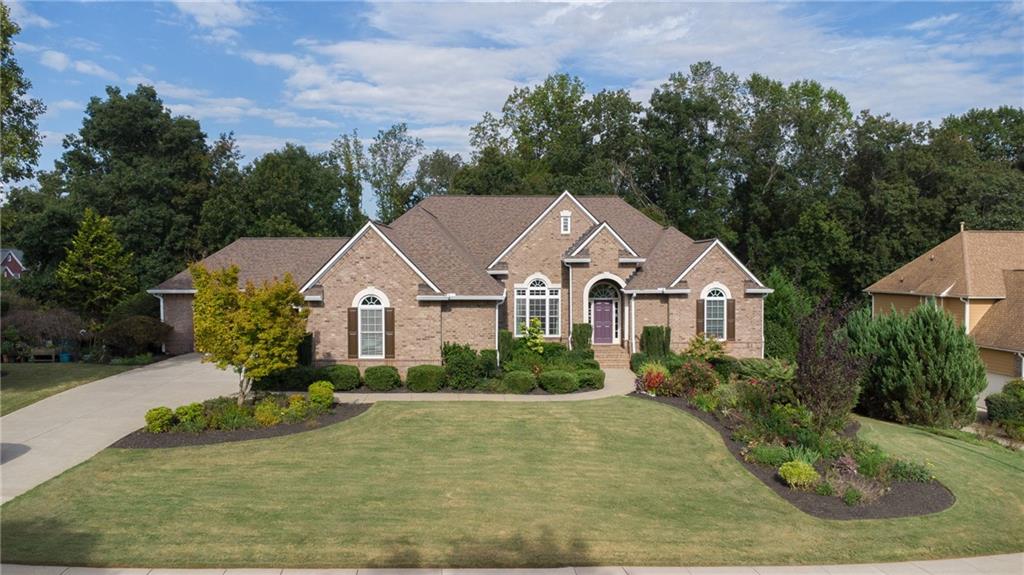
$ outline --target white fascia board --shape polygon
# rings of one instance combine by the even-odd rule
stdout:
[[[488,265],[488,269],[492,267],[500,261],[527,235],[535,228],[537,224],[547,216],[555,206],[559,204],[563,199],[567,197],[591,220],[592,224],[596,224],[598,221],[574,196],[567,191],[565,191],[557,198],[508,246]]]
[[[708,255],[715,246],[720,247],[735,264],[750,278],[761,287],[765,287],[763,283],[718,239],[715,239],[669,286],[674,286],[678,283],[694,268]]]
[[[886,290],[872,290],[864,289],[863,292],[868,294],[889,295],[901,295],[918,297],[922,298],[937,297],[956,297],[960,300],[1001,300],[1006,298],[1006,295],[998,296],[943,296],[940,294],[905,292]]]
[[[153,295],[161,294],[159,295],[170,294],[193,295],[196,293],[196,289],[160,289],[155,288],[146,290],[146,292]]]
[[[646,262],[646,258],[638,257],[620,257],[618,261],[621,264],[631,264],[629,263],[641,264]]]
[[[313,302],[323,302],[324,300],[322,295],[307,295],[305,296],[304,297],[304,301]]]
[[[745,290],[745,294],[770,294],[774,292],[774,289],[770,288],[750,288]]]
[[[632,289],[634,290],[627,289],[621,290],[626,294],[688,294],[692,291],[688,288],[650,288],[648,289]]]
[[[585,263],[589,264],[592,260],[589,258],[574,258],[568,257],[570,258],[563,258],[562,262],[566,264]]]
[[[442,293],[433,282],[416,266],[411,261],[404,253],[395,246],[392,241],[376,227],[372,221],[368,221],[333,257],[308,281],[298,291],[303,292],[316,284],[337,262],[351,247],[371,229],[416,273],[423,281],[437,293]]]
[[[503,301],[506,295],[462,295],[451,293],[453,294],[427,295],[420,295],[416,296],[417,301]]]
[[[508,270],[495,269],[493,270],[487,270],[487,273],[491,275],[498,276],[502,275],[506,276],[510,275]]]
[[[581,251],[603,230],[609,231],[618,242],[623,247],[634,257],[638,257],[637,253],[623,240],[607,222],[604,222],[585,239],[569,256],[575,256]]]

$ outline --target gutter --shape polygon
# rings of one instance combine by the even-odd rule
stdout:
[[[635,289],[633,290],[623,289],[622,292],[634,296],[638,294],[690,294],[691,290],[688,288],[663,288],[643,289]]]
[[[505,293],[499,296],[471,295],[461,295],[454,293],[434,295],[420,295],[416,296],[416,301],[496,301],[500,302],[505,300]]]
[[[154,288],[145,291],[152,295],[159,297],[158,293],[159,294],[181,294],[194,295],[197,291],[194,289],[161,289]]]

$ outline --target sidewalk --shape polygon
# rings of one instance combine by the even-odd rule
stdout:
[[[572,567],[545,569],[234,569],[150,569],[54,567],[39,567],[5,564],[0,566],[1,575],[255,575],[539,575],[794,575],[1017,575],[1024,573],[1024,553],[942,560],[889,563],[807,566],[719,567]]]

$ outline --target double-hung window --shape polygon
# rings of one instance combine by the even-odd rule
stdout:
[[[725,340],[727,335],[726,330],[726,312],[727,298],[725,294],[721,289],[716,288],[709,291],[704,300],[705,334],[721,340]]]
[[[515,336],[526,335],[525,326],[529,326],[533,319],[537,318],[540,322],[542,332],[547,336],[556,337],[560,335],[560,289],[555,287],[549,287],[547,283],[540,279],[534,279],[526,287],[517,287],[515,291]]]
[[[361,300],[358,307],[359,319],[359,358],[381,358],[385,357],[384,316],[384,305],[378,297],[369,294]]]

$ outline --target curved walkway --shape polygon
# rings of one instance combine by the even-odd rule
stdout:
[[[4,575],[171,575],[391,575],[503,575],[668,575],[858,575],[1020,575],[1024,570],[1024,553],[955,559],[886,563],[809,566],[718,567],[572,567],[545,569],[305,569],[153,569],[50,567],[3,564],[0,568]]]
[[[233,393],[238,389],[235,374],[201,362],[197,353],[172,358],[73,388],[25,407],[0,418],[0,503],[6,502],[70,468],[90,458],[117,440],[144,425],[144,415],[150,408],[161,405],[173,407]],[[629,393],[633,388],[633,374],[626,369],[607,370],[605,389],[565,395],[519,395],[460,393],[339,393],[335,395],[340,402],[367,403],[383,401],[567,401],[596,399]]]

